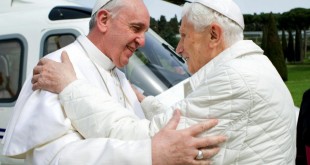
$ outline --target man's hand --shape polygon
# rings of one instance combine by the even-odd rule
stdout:
[[[40,89],[49,91],[55,93],[59,94],[64,88],[72,82],[77,79],[74,69],[70,60],[66,52],[64,50],[61,55],[62,64],[45,58],[41,59],[37,65],[33,70],[33,74],[32,83],[33,84],[32,89],[35,90]]]
[[[213,127],[218,123],[216,119],[209,120],[208,122],[199,123],[188,128],[181,130],[175,130],[178,124],[180,119],[180,112],[177,110],[175,110],[174,114],[167,125],[156,134],[152,139],[152,161],[153,165],[207,165],[211,164],[210,158],[217,154],[219,152],[219,148],[217,145],[225,141],[226,141],[226,137],[222,136],[196,137],[196,136],[205,131]],[[195,159],[198,153],[200,149],[203,153],[203,159],[199,160]]]

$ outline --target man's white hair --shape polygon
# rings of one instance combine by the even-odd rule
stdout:
[[[199,3],[185,3],[183,7],[182,15],[182,19],[186,18],[187,21],[194,26],[194,27],[197,32],[201,32],[207,28],[211,23],[215,22],[219,24],[223,30],[224,34],[224,39],[225,43],[228,47],[232,45],[238,41],[243,40],[243,30],[240,26],[230,19],[215,11]]]

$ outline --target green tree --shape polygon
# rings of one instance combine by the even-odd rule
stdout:
[[[169,26],[171,27],[174,34],[178,34],[179,32],[179,24],[176,14],[175,17],[171,18],[169,22]]]
[[[268,37],[268,25],[265,25],[263,28],[263,32],[262,39],[261,48],[264,50],[266,50],[266,46],[268,41],[267,35]]]
[[[310,9],[299,8],[295,8],[287,12],[284,12],[281,17],[280,22],[281,27],[287,30],[289,29],[296,30],[296,33],[296,35],[302,35],[301,34],[301,33],[302,30],[304,35],[303,37],[304,39],[303,41],[301,36],[300,36],[301,40],[300,42],[301,46],[295,47],[295,52],[297,52],[299,53],[295,56],[293,56],[297,59],[301,58],[301,62],[302,61],[305,55],[305,52],[307,52],[307,35],[306,31],[309,29],[310,25]],[[297,34],[298,33],[300,33],[300,34]],[[299,49],[301,50],[296,50]],[[297,57],[298,56],[299,56],[301,57]]]
[[[296,25],[296,43],[294,43],[299,45],[295,45],[295,52],[296,60],[299,61],[304,59],[305,53],[307,50],[306,46],[307,44],[306,40],[307,36],[306,30],[309,29],[310,25],[310,9],[300,8],[296,8],[289,11],[291,14],[291,15],[293,18],[292,24]],[[301,32],[303,29],[304,35],[304,42],[302,42]],[[305,49],[302,48],[304,47]],[[298,42],[297,40],[298,38]]]
[[[150,20],[150,28],[153,30],[157,33],[159,33],[158,27],[158,23],[155,19],[151,17]]]
[[[244,23],[246,24],[244,31],[256,31],[256,25],[255,16],[250,14],[245,14],[243,15],[244,19]]]
[[[170,26],[170,23],[166,21],[166,20],[165,16],[161,16],[158,22],[158,34],[165,40],[173,47],[175,48],[177,46],[178,42],[178,40],[176,36],[176,33],[174,33],[173,28],[174,27]]]
[[[159,20],[158,23],[158,29],[160,36],[164,37],[163,36],[163,33],[166,33],[164,32],[168,24],[165,16],[161,15]]]
[[[286,35],[284,30],[282,30],[282,34],[281,38],[282,42],[281,41],[282,45],[282,49],[284,57],[284,59],[287,59],[288,53],[288,49]]]
[[[288,44],[288,49],[287,60],[290,62],[295,62],[295,55],[294,44],[293,35],[291,29],[288,30],[289,35]]]
[[[299,30],[298,26],[296,30],[295,43],[295,60],[297,61],[301,61],[302,57],[302,42],[301,44],[302,40],[301,35],[301,30]]]
[[[267,39],[267,43],[265,46],[265,53],[270,60],[273,64],[284,81],[287,81],[287,69],[284,58],[282,50],[282,46],[281,46],[277,28],[276,25],[276,23],[274,17],[272,13],[269,14],[268,32]]]

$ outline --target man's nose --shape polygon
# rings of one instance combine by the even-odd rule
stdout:
[[[182,53],[184,49],[183,50],[183,45],[180,40],[177,46],[176,51],[179,55],[180,54]]]
[[[137,44],[138,42],[138,47],[143,47],[145,44],[145,33],[141,33],[136,39]]]

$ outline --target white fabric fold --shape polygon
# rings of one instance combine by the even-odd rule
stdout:
[[[83,153],[92,153],[94,157],[100,157],[104,158],[108,161],[122,162],[122,164],[131,164],[138,164],[139,162],[145,164],[151,164],[151,144],[150,140],[145,140],[130,142],[105,139],[104,137],[97,139],[92,139],[90,144],[101,146],[107,148],[99,148],[93,151],[88,147],[89,141],[84,139],[71,125],[71,120],[67,118],[62,106],[57,95],[49,92],[37,90],[32,92],[31,75],[24,85],[15,106],[14,111],[3,140],[4,146],[3,155],[8,156],[22,158],[27,158],[26,162],[33,164],[51,164],[51,162],[58,164],[69,163],[64,160],[81,163],[91,161],[87,155],[83,155]],[[115,67],[109,59],[84,36],[80,36],[75,42],[63,48],[44,57],[60,62],[61,51],[66,50],[72,63],[78,78],[94,86],[102,93],[107,93],[107,87],[100,74],[110,73],[109,70]],[[117,70],[121,83],[125,84],[124,92],[129,93],[127,97],[132,98],[127,100],[129,106],[125,111],[134,114],[135,111],[142,119],[144,116],[139,103],[136,97],[132,97],[134,92],[129,89],[129,83],[123,74]],[[133,152],[118,158],[116,151],[117,149],[121,153],[127,153],[129,146]],[[114,95],[108,95],[109,99],[116,101],[118,97]],[[109,84],[109,90],[115,90],[115,84]],[[73,157],[66,157],[70,155],[79,155],[79,157]],[[101,164],[105,160],[101,160],[97,163]],[[119,144],[124,146],[118,149]],[[143,157],[139,161],[138,156]],[[75,153],[65,153],[68,151]],[[144,145],[144,148],[139,148]],[[107,158],[108,155],[112,158]],[[142,155],[135,155],[139,153]]]

